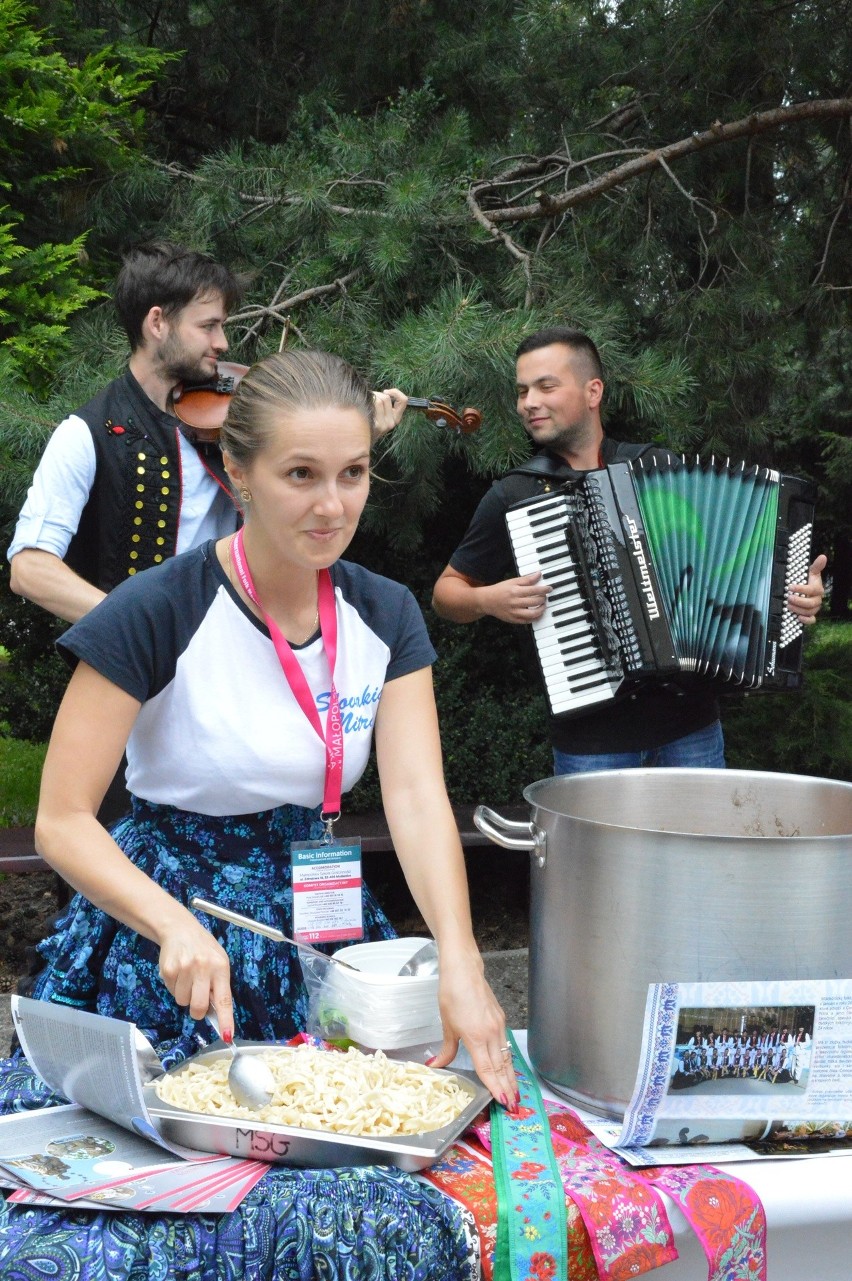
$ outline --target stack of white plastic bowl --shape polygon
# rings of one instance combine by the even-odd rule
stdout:
[[[340,949],[334,955],[358,969],[356,974],[340,966],[330,966],[326,981],[325,1003],[333,1008],[348,1038],[365,1050],[380,1049],[391,1057],[424,1058],[437,1053],[443,1038],[438,1002],[438,974],[399,976],[399,970],[429,939],[411,937],[356,944]]]

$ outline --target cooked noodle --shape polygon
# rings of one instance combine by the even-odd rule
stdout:
[[[421,1064],[390,1060],[380,1051],[368,1056],[351,1047],[344,1053],[324,1051],[306,1044],[265,1050],[259,1056],[272,1073],[277,1088],[270,1104],[256,1111],[237,1104],[227,1084],[230,1054],[208,1063],[191,1061],[178,1072],[165,1075],[155,1083],[158,1096],[181,1110],[264,1121],[276,1124],[362,1136],[408,1135],[429,1132],[450,1123],[463,1111],[470,1097],[455,1081]]]

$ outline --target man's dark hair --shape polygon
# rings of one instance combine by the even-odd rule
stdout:
[[[126,253],[116,283],[114,302],[119,318],[129,338],[131,349],[135,351],[142,341],[142,323],[152,307],[159,306],[167,316],[174,315],[200,295],[216,293],[222,295],[226,313],[232,312],[242,296],[242,285],[231,272],[208,255],[165,241],[156,241],[138,245]]]
[[[595,344],[589,336],[579,330],[565,326],[555,326],[537,331],[527,336],[519,345],[515,353],[515,359],[529,352],[555,344],[563,344],[584,357],[590,378],[604,379],[603,366],[599,352]]]

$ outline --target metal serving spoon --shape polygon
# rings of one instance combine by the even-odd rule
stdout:
[[[438,954],[437,945],[434,940],[430,940],[414,953],[398,972],[398,976],[432,975],[438,972]]]
[[[359,972],[357,968],[336,957],[328,955],[308,943],[290,938],[274,927],[253,920],[241,914],[196,896],[190,899],[190,907],[242,927],[280,942],[285,942],[299,949],[313,953],[327,961],[352,971]]]
[[[275,1081],[270,1070],[257,1055],[249,1053],[244,1049],[239,1049],[232,1040],[224,1042],[231,1051],[232,1058],[228,1072],[228,1085],[236,1102],[240,1105],[253,1110],[260,1110],[271,1102],[275,1091]],[[211,1009],[206,1017],[222,1040],[221,1032],[215,1011]]]

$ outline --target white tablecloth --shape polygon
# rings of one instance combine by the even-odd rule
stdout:
[[[845,1156],[733,1163],[719,1166],[750,1185],[760,1197],[766,1214],[768,1229],[768,1281],[852,1281],[852,1154]],[[660,1281],[707,1281],[707,1261],[694,1233],[675,1204],[663,1193],[680,1258],[659,1271]],[[527,1058],[526,1031],[514,1032],[519,1049]],[[543,1096],[567,1103],[539,1081]]]

